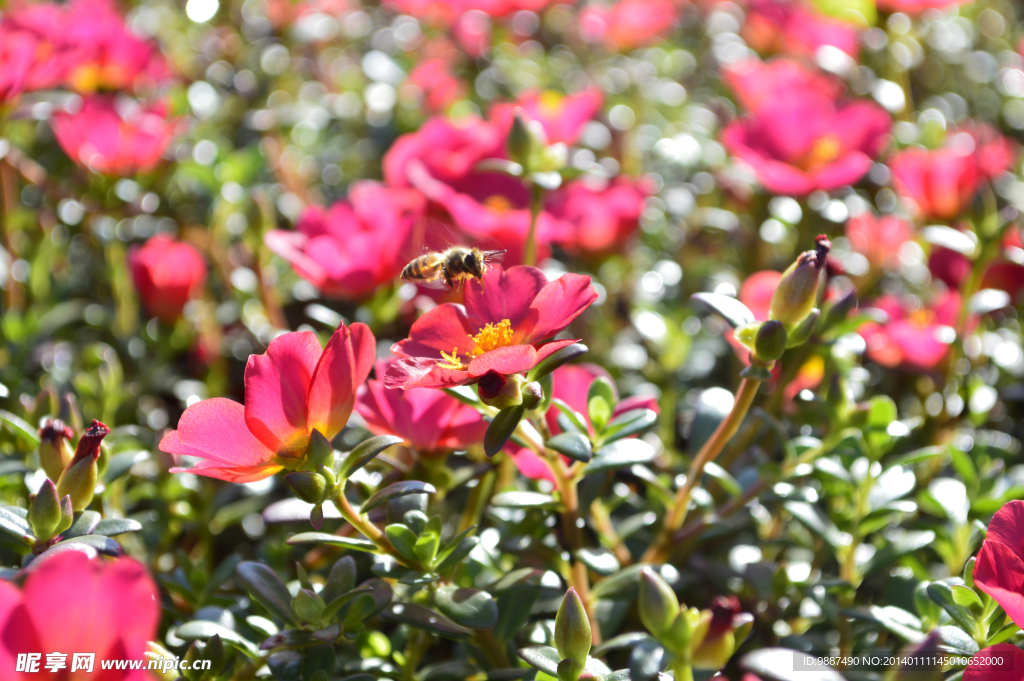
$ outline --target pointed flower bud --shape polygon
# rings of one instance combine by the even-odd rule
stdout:
[[[641,620],[646,628],[657,638],[662,638],[670,629],[680,611],[680,607],[677,596],[673,590],[658,573],[650,568],[643,568],[640,573],[639,594],[638,608]]]
[[[775,361],[781,357],[787,347],[787,332],[783,323],[776,320],[768,320],[761,324],[755,338],[755,355],[757,359],[767,362]]]
[[[586,611],[582,602],[574,588],[570,587],[566,593],[556,615],[554,636],[555,646],[561,658],[574,660],[581,668],[585,668],[587,657],[592,645],[592,631]]]
[[[525,408],[530,409],[535,409],[544,401],[544,390],[539,382],[534,381],[526,384],[522,389],[522,403]]]
[[[584,668],[575,660],[566,658],[560,661],[557,667],[557,675],[558,681],[578,681],[584,670]]]
[[[79,512],[87,508],[93,498],[98,477],[97,461],[100,457],[102,440],[111,430],[99,420],[93,420],[92,425],[84,431],[78,443],[74,456],[57,483],[58,496],[70,495],[74,512]]]
[[[490,370],[481,377],[478,386],[478,390],[481,401],[485,404],[501,409],[517,406],[523,403],[522,387],[525,381],[524,377],[518,374],[506,376],[494,370]]]
[[[328,467],[333,466],[334,460],[334,451],[332,445],[322,433],[318,430],[314,429],[311,435],[309,444],[307,450],[307,460],[311,462],[314,466],[323,465]]]
[[[73,454],[69,441],[74,434],[71,428],[58,419],[52,419],[48,418],[38,432],[40,440],[39,451],[40,464],[50,480],[58,480],[72,458]]]
[[[301,471],[285,474],[285,480],[298,498],[307,503],[318,505],[324,501],[327,487],[327,480],[321,475],[311,471]]]
[[[33,533],[37,539],[44,541],[54,536],[61,521],[61,506],[56,487],[52,481],[47,478],[38,493],[31,496],[28,508],[28,521]]]
[[[509,158],[519,164],[525,169],[529,167],[530,159],[533,152],[533,136],[530,131],[522,109],[517,109],[514,114],[512,126],[508,137],[507,148]]]
[[[771,300],[770,317],[781,322],[790,328],[802,322],[813,310],[817,302],[818,291],[824,279],[826,259],[832,244],[824,234],[817,237],[815,250],[802,253],[790,267],[785,271]]]

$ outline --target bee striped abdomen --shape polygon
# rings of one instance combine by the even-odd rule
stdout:
[[[412,281],[422,281],[433,280],[439,276],[442,263],[442,259],[439,253],[431,253],[418,257],[406,265],[402,272],[401,278]]]

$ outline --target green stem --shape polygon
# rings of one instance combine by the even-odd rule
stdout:
[[[677,681],[693,681],[693,674],[691,665],[688,659],[677,658],[672,664],[674,679]]]
[[[417,562],[411,562],[396,551],[387,538],[375,525],[364,518],[351,506],[344,493],[344,485],[340,485],[338,491],[334,496],[333,500],[343,518],[348,522],[364,536],[375,544],[381,552],[392,556],[401,564],[414,570],[425,571],[424,566]]]
[[[732,409],[691,462],[685,481],[678,491],[672,505],[669,510],[658,538],[643,556],[640,562],[658,564],[663,562],[670,551],[672,543],[672,537],[685,521],[693,489],[701,478],[704,469],[707,463],[714,460],[738,429],[754,400],[760,387],[760,382],[751,378],[744,378],[740,383]]]
[[[537,261],[536,232],[540,214],[542,210],[544,198],[544,189],[533,183],[531,186],[530,224],[529,229],[524,247],[523,256],[523,263],[528,266],[535,266]]]

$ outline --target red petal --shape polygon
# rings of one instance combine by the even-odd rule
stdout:
[[[972,657],[963,675],[963,681],[1024,681],[1024,651],[1011,644],[1003,643],[983,649]]]
[[[161,442],[161,448],[168,453],[199,457],[231,466],[265,466],[274,460],[275,452],[269,449],[250,432],[245,422],[243,405],[224,398],[212,398],[197,403],[187,408],[179,421],[178,430],[167,434]]]
[[[477,331],[463,306],[450,303],[444,303],[432,309],[414,322],[408,338],[393,345],[392,352],[401,357],[427,357],[440,359],[440,352],[451,353],[454,349],[460,354],[464,356],[472,352],[473,348],[472,334]]]
[[[365,382],[372,367],[376,352],[374,335],[365,324],[357,323],[349,327],[341,324],[330,339],[314,371],[307,398],[310,429],[317,428],[326,438],[331,439],[340,432],[347,422],[353,408],[358,387]]]
[[[389,366],[384,379],[386,387],[394,389],[399,388],[438,388],[453,387],[471,382],[472,378],[467,371],[447,369],[438,366],[437,360],[420,357],[397,360]]]
[[[510,321],[513,329],[518,331],[520,325],[527,316],[536,296],[548,282],[542,271],[535,267],[517,266],[504,270],[499,266],[490,266],[483,279],[483,284],[474,281],[467,286],[465,296],[466,311],[480,327],[488,323],[498,323],[505,319]]]
[[[471,376],[480,377],[492,370],[504,375],[510,375],[525,372],[532,368],[537,362],[537,350],[531,345],[515,345],[494,349],[475,358],[470,362],[468,370]]]
[[[553,336],[563,329],[593,303],[598,298],[598,294],[591,282],[591,277],[568,273],[545,285],[537,294],[530,306],[529,327],[525,321],[523,330],[527,333],[521,342],[537,343]]]
[[[282,334],[272,341],[265,354],[249,356],[245,371],[245,420],[250,431],[271,450],[278,453],[303,443],[307,434],[307,397],[313,373],[323,351],[315,334],[309,331]]]

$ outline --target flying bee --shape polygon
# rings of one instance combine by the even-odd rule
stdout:
[[[418,257],[405,266],[401,275],[402,279],[430,286],[446,285],[451,291],[459,288],[469,279],[481,280],[489,265],[500,261],[506,252],[505,250],[483,250],[474,247],[456,246],[441,252],[431,252]]]

